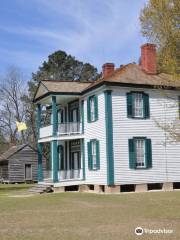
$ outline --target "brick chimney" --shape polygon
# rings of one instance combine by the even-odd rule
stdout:
[[[105,63],[102,67],[103,77],[107,77],[111,75],[114,71],[115,67],[114,63]]]
[[[156,55],[156,45],[154,44],[147,43],[141,46],[141,63],[140,63],[142,67],[147,73],[152,74],[156,74],[157,72]]]

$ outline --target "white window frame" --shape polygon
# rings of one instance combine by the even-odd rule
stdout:
[[[137,138],[136,140],[135,138],[135,145],[136,161],[136,168],[146,168],[146,162],[145,159],[146,161],[145,157],[146,159],[145,146],[145,141],[146,143],[145,139],[141,138]]]
[[[133,100],[134,98],[133,104],[134,114],[133,114],[135,118],[143,118],[144,113],[143,110],[144,106],[143,95],[141,92],[135,92],[137,93],[133,93],[134,97]]]
[[[93,95],[91,98],[90,96],[90,115],[91,121],[95,121],[95,100]]]
[[[97,169],[97,162],[96,147],[96,142],[94,139],[91,143],[92,149],[91,150],[92,154],[91,158],[92,156],[92,168],[93,170]]]

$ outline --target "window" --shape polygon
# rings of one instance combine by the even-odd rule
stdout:
[[[94,97],[91,97],[90,100],[90,117],[91,121],[94,121],[95,119],[95,104]]]
[[[145,140],[143,139],[136,139],[135,141],[135,145],[136,161],[136,168],[140,168],[145,167]]]
[[[100,169],[100,158],[99,154],[100,156],[99,149],[99,141],[95,139],[96,140],[90,140],[92,141],[88,142],[88,166],[89,170],[96,170]]]
[[[146,119],[150,117],[149,102],[149,95],[142,92],[129,92],[131,93],[127,93],[127,117],[130,118],[139,118]]]
[[[88,122],[93,122],[98,120],[98,100],[97,96],[90,96],[92,97],[88,97],[87,102],[87,118]]]
[[[129,166],[131,169],[150,168],[152,167],[152,152],[151,139],[148,139],[144,137],[138,138],[140,137],[134,137],[133,139],[129,139],[128,141],[129,149]]]
[[[133,101],[134,105],[133,107],[134,111],[134,117],[138,117],[142,118],[143,116],[143,97],[142,93],[135,93],[133,94],[134,96],[134,103]]]
[[[92,168],[95,169],[97,168],[97,162],[96,159],[97,161],[96,156],[96,141],[92,141]]]

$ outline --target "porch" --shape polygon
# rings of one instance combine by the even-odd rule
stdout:
[[[46,169],[42,169],[41,162],[41,158],[43,151],[43,147],[44,143],[38,143],[39,149],[41,153],[39,156],[38,163],[39,163],[38,168],[38,182],[42,184],[55,184],[65,183],[77,181],[83,181],[85,177],[84,148],[84,139],[75,139],[71,140],[62,140],[60,141],[54,140],[48,143],[49,145],[49,152],[50,150],[49,156],[50,156],[47,163]]]

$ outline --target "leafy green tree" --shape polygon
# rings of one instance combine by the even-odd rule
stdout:
[[[96,68],[91,65],[88,63],[84,63],[75,59],[76,58],[72,56],[63,51],[57,51],[52,54],[48,56],[48,61],[44,61],[44,62],[37,72],[33,74],[33,79],[38,81],[41,80],[71,80],[84,82],[88,81],[92,81],[96,80],[99,75]]]
[[[95,81],[100,75],[95,67],[88,63],[84,63],[80,61],[79,61],[72,56],[67,54],[66,52],[60,50],[55,52],[48,56],[48,60],[43,63],[39,68],[37,72],[32,74],[32,80],[28,82],[28,95],[25,95],[23,99],[25,102],[27,107],[27,111],[26,113],[28,125],[32,127],[29,128],[30,133],[28,133],[32,136],[31,140],[35,143],[36,142],[35,119],[35,107],[32,102],[37,86],[38,82],[42,80],[52,80],[65,81],[63,80],[72,81],[78,81],[82,82]]]
[[[168,72],[169,73],[179,77],[180,71],[180,0],[149,0],[149,1],[142,10],[140,15],[141,29],[143,36],[147,37],[148,40],[156,44],[158,48],[158,59],[159,69],[164,72]]]

